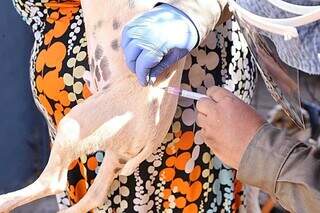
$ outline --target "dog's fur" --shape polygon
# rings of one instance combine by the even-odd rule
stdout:
[[[128,69],[124,61],[123,53],[119,45],[123,26],[136,15],[153,7],[154,0],[81,0],[85,19],[86,33],[88,40],[88,50],[92,75],[90,88],[98,88],[98,92],[93,95],[85,101],[72,109],[59,123],[55,140],[53,144],[50,157],[47,165],[40,177],[32,184],[18,191],[0,196],[0,212],[7,212],[19,206],[40,198],[62,192],[67,186],[67,173],[69,164],[75,159],[83,155],[92,153],[98,150],[102,150],[106,153],[97,177],[85,196],[77,204],[62,212],[86,212],[104,203],[111,184],[117,175],[130,175],[139,164],[144,160],[158,147],[168,130],[175,112],[177,98],[162,91],[159,87],[172,86],[179,86],[184,62],[182,60],[164,73],[156,81],[154,86],[142,87],[138,84],[135,76]],[[103,84],[98,81],[103,79]]]

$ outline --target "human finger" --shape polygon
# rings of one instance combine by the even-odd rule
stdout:
[[[183,57],[188,53],[188,50],[186,49],[180,50],[182,49],[177,48],[173,48],[166,54],[160,62],[160,63],[155,66],[155,67],[151,69],[151,75],[152,77],[156,77],[160,75],[164,70],[168,69],[171,65],[175,63]]]
[[[136,63],[136,74],[140,84],[143,86],[146,86],[148,82],[147,81],[147,76],[149,75],[150,71],[151,68],[155,66],[161,61],[161,57],[158,56],[147,50],[143,50],[139,56],[138,57]]]
[[[205,115],[207,115],[212,112],[215,106],[215,102],[212,100],[208,98],[203,98],[201,99],[197,102],[196,107],[198,111],[199,112]]]
[[[196,122],[198,126],[203,128],[205,127],[207,122],[206,119],[207,121],[207,116],[204,114],[200,112],[199,113],[198,111],[197,116]]]
[[[217,102],[218,102],[225,98],[226,97],[232,96],[233,94],[229,91],[228,90],[218,86],[213,86],[207,89],[207,95],[211,98]]]
[[[142,48],[138,46],[137,42],[134,38],[128,45],[124,47],[124,51],[126,63],[130,70],[134,73],[136,73],[136,63],[137,59],[143,50]]]

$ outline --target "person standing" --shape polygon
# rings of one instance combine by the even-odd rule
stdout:
[[[195,102],[181,98],[170,129],[161,146],[144,161],[130,177],[118,177],[114,182],[108,199],[104,205],[100,207],[100,211],[107,212],[115,211],[120,212],[170,212],[174,211],[193,212],[204,211],[208,212],[225,211],[230,212],[245,209],[245,195],[243,191],[243,185],[235,179],[235,171],[221,163],[199,137],[199,127],[196,122]],[[35,43],[31,58],[31,81],[34,94],[34,99],[46,118],[50,129],[51,139],[55,138],[55,129],[60,120],[70,109],[83,101],[91,95],[83,78],[84,71],[89,69],[87,53],[87,45],[80,1],[76,0],[47,1],[35,0],[14,0],[15,6],[26,22],[32,27],[35,37]],[[247,46],[243,41],[239,27],[233,18],[229,17],[217,24],[225,4],[215,0],[196,1],[190,0],[172,2],[171,8],[163,5],[156,4],[154,9],[145,13],[140,17],[148,17],[150,13],[156,13],[155,18],[161,17],[166,14],[174,19],[167,19],[168,23],[179,23],[191,30],[182,32],[188,34],[195,32],[193,40],[188,47],[183,47],[189,49],[195,48],[193,52],[187,56],[186,64],[182,80],[183,88],[204,93],[209,86],[218,85],[227,87],[244,100],[250,102],[255,84],[256,70]],[[94,179],[104,156],[104,152],[96,152],[91,155],[80,157],[69,166],[67,193],[57,198],[61,207],[71,205],[78,202],[83,196]],[[162,28],[166,31],[158,31],[163,35],[173,35],[174,31],[169,31]],[[197,26],[197,31],[191,28]],[[145,80],[139,76],[138,80]]]

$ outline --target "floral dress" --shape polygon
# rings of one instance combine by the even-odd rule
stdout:
[[[130,177],[119,177],[114,180],[107,200],[104,205],[98,208],[101,212],[183,212],[187,213],[200,212],[240,212],[245,210],[245,197],[243,185],[235,179],[236,172],[224,165],[220,161],[203,142],[199,134],[200,129],[195,122],[196,118],[195,104],[193,100],[180,98],[170,129],[159,148],[139,166]],[[84,72],[89,70],[86,39],[82,12],[79,0],[54,1],[50,0],[13,0],[14,5],[25,21],[32,28],[35,39],[30,61],[30,78],[35,102],[47,120],[52,141],[54,140],[56,127],[59,122],[71,109],[91,95],[83,77]],[[204,93],[208,87],[215,85],[223,86],[248,103],[252,98],[256,76],[256,70],[243,37],[239,31],[239,25],[232,19],[221,25],[211,32],[205,41],[188,56],[182,78],[182,87],[186,89]],[[93,182],[104,156],[103,152],[99,151],[90,155],[84,156],[76,160],[69,166],[68,179],[68,187],[64,194],[57,196],[60,207],[69,206],[79,201]]]

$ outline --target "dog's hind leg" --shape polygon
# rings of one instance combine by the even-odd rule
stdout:
[[[110,151],[106,151],[105,156],[101,165],[99,169],[98,174],[95,179],[93,183],[90,187],[88,191],[82,199],[76,204],[70,208],[59,211],[59,213],[83,213],[102,205],[103,205],[107,198],[109,191],[114,179],[118,176],[119,172],[123,167],[127,160],[121,158]]]
[[[17,191],[6,194],[0,196],[0,213],[7,212],[12,210],[17,207],[49,195],[56,194],[63,191],[66,187],[67,179],[66,180],[68,164],[64,156],[60,155],[58,148],[54,145],[52,148],[51,154],[47,165],[44,170],[40,176],[35,182],[28,186]]]

